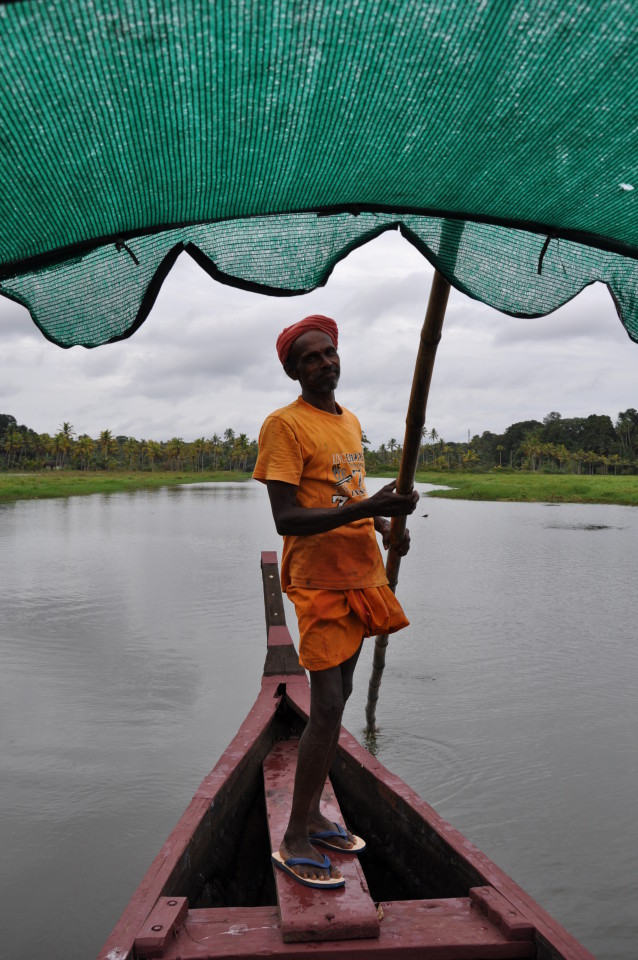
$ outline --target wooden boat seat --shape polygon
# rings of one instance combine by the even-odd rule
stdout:
[[[284,942],[314,941],[379,938],[379,921],[376,907],[370,896],[367,884],[357,856],[330,851],[325,851],[346,879],[346,886],[340,889],[324,891],[305,887],[273,865]],[[298,740],[288,740],[276,745],[265,760],[263,765],[268,825],[272,849],[277,851],[287,825],[291,806]],[[328,779],[323,795],[322,809],[331,820],[343,823],[343,818],[333,790]]]

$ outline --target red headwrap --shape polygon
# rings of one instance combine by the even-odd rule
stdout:
[[[294,341],[303,334],[311,330],[319,330],[329,335],[336,349],[338,345],[338,327],[334,320],[322,315],[311,315],[284,329],[276,340],[276,347],[280,363],[285,364]]]

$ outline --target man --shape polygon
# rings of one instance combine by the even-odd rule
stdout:
[[[391,527],[386,517],[409,515],[414,511],[419,494],[398,495],[393,481],[368,499],[366,491],[361,426],[354,415],[337,404],[334,396],[340,374],[337,325],[332,319],[315,314],[284,330],[277,340],[277,352],[287,375],[301,385],[301,395],[294,403],[271,414],[261,428],[254,478],[266,483],[277,532],[283,535],[282,586],[295,605],[300,631],[299,662],[309,671],[311,700],[309,721],[300,740],[290,820],[274,862],[300,882],[310,886],[335,887],[345,883],[338,870],[316,850],[315,844],[357,854],[365,845],[362,840],[320,814],[320,798],[337,746],[344,705],[352,690],[353,675],[364,636],[393,632],[409,624],[388,584],[374,530],[380,533],[387,550]],[[409,548],[408,531],[398,549],[403,556]]]

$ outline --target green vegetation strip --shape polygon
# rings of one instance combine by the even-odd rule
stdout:
[[[496,472],[477,473],[418,471],[416,481],[451,488],[432,491],[429,496],[454,499],[494,501],[596,503],[638,506],[638,475],[618,476],[541,474],[537,472]],[[65,471],[18,473],[0,473],[0,503],[24,499],[50,498],[94,494],[107,494],[176,485],[206,482],[243,481],[250,479],[250,473],[233,471],[160,471],[156,472],[126,471]],[[389,476],[387,469],[382,473],[374,471],[377,476]]]
[[[107,494],[176,485],[206,482],[237,481],[249,479],[250,473],[230,471],[201,471],[197,472],[177,471],[146,472],[134,471],[56,471],[19,474],[15,473],[0,474],[0,503],[26,499],[51,498],[93,494]]]
[[[430,496],[464,500],[538,502],[594,503],[638,506],[638,475],[620,476],[540,474],[536,472],[508,473],[495,472],[491,473],[429,472],[418,471],[416,479],[420,482],[446,486],[452,489],[432,491]]]

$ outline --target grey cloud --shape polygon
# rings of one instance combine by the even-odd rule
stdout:
[[[384,278],[380,279],[373,278],[366,286],[347,298],[344,307],[344,324],[356,319],[363,322],[364,327],[369,327],[382,317],[393,316],[404,307],[421,316],[425,315],[429,292],[429,286],[424,265],[423,272],[412,272],[391,282]]]
[[[35,342],[42,341],[42,334],[36,326],[26,308],[6,297],[0,295],[0,343],[8,342],[13,345],[16,341],[24,339]]]
[[[565,341],[577,338],[586,338],[597,340],[616,335],[626,335],[618,318],[610,294],[605,286],[597,284],[586,290],[557,310],[544,317],[525,319],[504,317],[495,336],[495,341],[501,344],[513,342],[519,343],[544,341]]]

